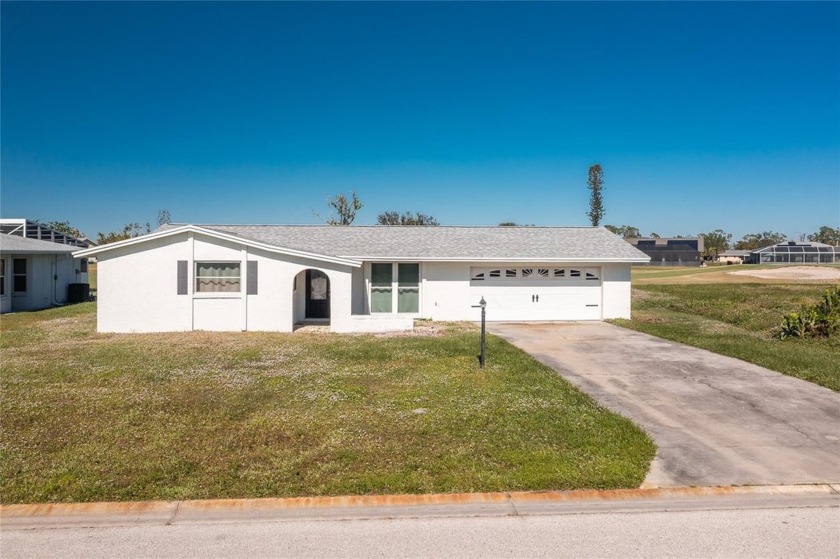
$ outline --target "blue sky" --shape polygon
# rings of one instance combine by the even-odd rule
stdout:
[[[588,225],[587,168],[600,161],[605,173],[605,223],[638,226],[644,234],[685,235],[721,228],[735,235],[774,229],[794,238],[824,225],[840,226],[840,3],[2,3],[0,213],[5,217],[69,221],[89,235],[121,228],[124,223],[155,221],[158,209],[167,208],[177,223],[318,223],[327,196],[356,190],[365,205],[355,223],[371,225],[382,210],[422,211],[449,225],[496,224],[503,221],[542,225]]]

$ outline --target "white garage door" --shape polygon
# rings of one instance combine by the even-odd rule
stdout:
[[[564,320],[600,320],[602,316],[601,303],[602,299],[601,268],[590,267],[545,265],[521,267],[476,267],[471,269],[471,300],[485,299],[487,303],[487,320],[499,321]]]

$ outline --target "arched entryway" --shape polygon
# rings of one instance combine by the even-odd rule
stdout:
[[[315,269],[307,269],[297,274],[294,280],[294,312],[296,322],[307,321],[328,322],[331,314],[330,309],[330,283],[329,278],[325,272]]]
[[[305,271],[305,318],[310,319],[330,319],[330,289],[329,278],[324,272],[314,269],[309,269]]]

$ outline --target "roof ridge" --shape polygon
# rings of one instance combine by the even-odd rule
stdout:
[[[340,227],[355,228],[386,228],[390,227],[405,228],[449,228],[500,229],[510,230],[517,229],[602,229],[604,227],[596,226],[587,226],[573,225],[569,226],[551,225],[523,225],[511,226],[489,225],[405,225],[401,224],[395,225],[371,224],[341,225],[317,224],[260,224],[238,223],[214,223],[187,222],[183,223],[170,223],[169,226],[179,226],[192,225],[200,227],[275,227],[326,228]]]

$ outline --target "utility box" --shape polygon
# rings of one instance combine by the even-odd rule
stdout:
[[[67,299],[68,303],[81,303],[89,300],[90,292],[88,283],[72,283],[68,285],[68,295]]]

